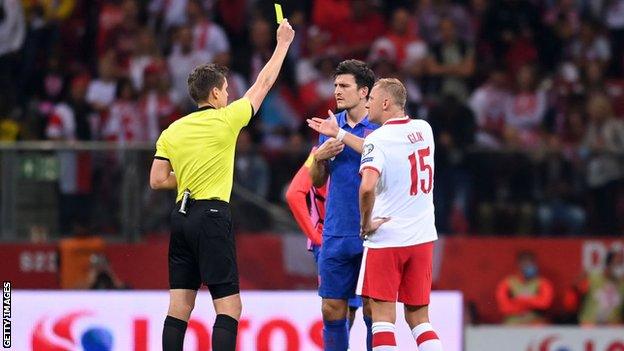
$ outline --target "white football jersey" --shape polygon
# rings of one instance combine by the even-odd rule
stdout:
[[[360,172],[367,168],[375,169],[380,175],[375,194],[375,202],[371,217],[391,217],[389,221],[381,225],[379,229],[364,242],[364,246],[372,248],[397,247],[409,246],[433,241],[437,239],[437,232],[435,226],[433,195],[434,163],[434,142],[432,130],[429,124],[423,120],[412,120],[408,118],[399,118],[390,120],[365,138],[360,168]]]

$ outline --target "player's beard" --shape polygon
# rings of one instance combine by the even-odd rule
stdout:
[[[359,101],[355,102],[349,102],[343,99],[342,101],[338,102],[337,103],[337,108],[340,110],[349,110],[356,107],[358,105]]]

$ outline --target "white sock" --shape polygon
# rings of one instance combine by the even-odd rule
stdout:
[[[373,351],[393,351],[397,350],[396,344],[395,333],[395,325],[391,323],[387,322],[375,322],[372,324],[373,342],[372,340],[373,347]]]
[[[442,345],[438,337],[430,323],[421,323],[415,327],[412,331],[413,336],[416,341],[417,345],[419,351],[442,351]]]

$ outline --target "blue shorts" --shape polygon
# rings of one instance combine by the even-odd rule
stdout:
[[[362,240],[357,236],[342,237],[330,236],[324,236],[322,249],[318,257],[319,280],[320,282],[319,291],[319,295],[324,298],[339,299],[350,299],[355,297],[355,290],[359,274],[361,264],[363,249]]]
[[[356,309],[357,309],[363,306],[362,296],[357,295],[353,297],[348,299],[348,304],[349,308]],[[311,251],[313,254],[315,262],[317,265],[317,271],[318,269],[318,259],[320,254],[321,248],[320,246],[312,246]]]

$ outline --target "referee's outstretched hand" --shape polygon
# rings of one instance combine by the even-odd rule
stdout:
[[[295,32],[289,23],[287,19],[284,19],[280,24],[277,30],[277,40],[278,44],[281,43],[289,45],[293,41],[295,33]]]

